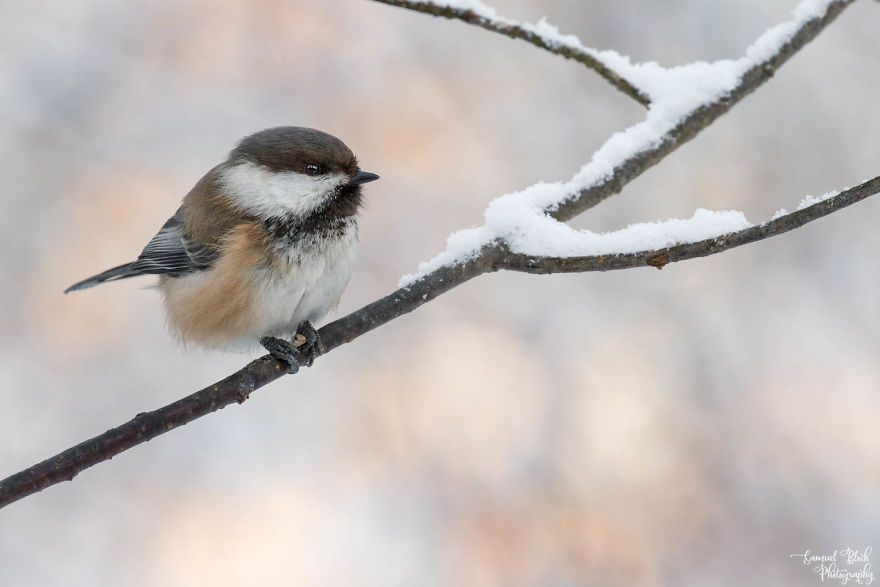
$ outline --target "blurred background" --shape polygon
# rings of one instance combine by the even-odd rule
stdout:
[[[498,274],[482,277],[328,355],[314,367],[257,392],[249,400],[183,427],[0,511],[0,585],[364,585],[388,586],[817,584],[819,579],[791,554],[880,545],[880,312],[880,199],[875,198],[787,235],[715,256],[654,269],[565,276]],[[225,157],[237,139],[264,127],[289,124],[317,127],[341,137],[382,180],[367,186],[360,261],[339,311],[345,314],[395,289],[398,278],[442,249],[448,232],[477,224],[489,199],[540,180],[568,179],[610,134],[642,119],[644,111],[589,70],[518,42],[473,27],[360,0],[181,0],[123,3],[107,0],[0,0],[0,478],[220,379],[255,357],[182,348],[165,330],[160,297],[143,278],[63,296],[66,285],[135,257],[202,174]],[[574,224],[597,231],[690,214],[697,207],[743,210],[754,223],[813,194],[859,183],[880,173],[878,4],[859,1],[766,85],[693,141]],[[500,14],[533,22],[543,15],[587,44],[668,65],[738,56],[765,28],[787,19],[796,1],[492,0]]]

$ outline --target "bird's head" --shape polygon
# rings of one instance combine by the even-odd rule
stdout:
[[[361,201],[361,185],[380,178],[375,174],[360,170],[355,155],[341,140],[329,134],[313,129],[289,126],[266,129],[242,139],[232,151],[219,174],[219,181],[232,204],[243,211],[264,219],[287,217],[306,218],[330,206],[356,213]]]

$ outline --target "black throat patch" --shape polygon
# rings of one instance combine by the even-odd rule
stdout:
[[[346,186],[341,187],[336,194],[320,209],[305,217],[291,215],[271,218],[263,221],[267,231],[277,250],[286,250],[305,239],[315,240],[317,238],[337,238],[342,236],[350,226],[356,226],[356,216],[362,201],[362,196],[360,186]]]

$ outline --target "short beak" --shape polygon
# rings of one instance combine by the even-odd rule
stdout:
[[[373,173],[368,172],[364,171],[359,171],[350,181],[347,185],[355,186],[370,182],[379,179],[379,176]]]

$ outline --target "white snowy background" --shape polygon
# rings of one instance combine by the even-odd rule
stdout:
[[[870,200],[790,234],[720,255],[654,269],[544,277],[500,273],[481,277],[322,359],[314,368],[260,390],[246,403],[197,421],[0,511],[0,585],[600,585],[811,584],[818,579],[788,554],[876,544],[880,515],[880,311],[880,203]],[[53,1],[1,0],[0,28],[0,473],[3,477],[143,411],[159,407],[230,373],[250,358],[179,348],[164,330],[159,296],[134,280],[63,297],[67,284],[135,256],[195,181],[245,134],[276,124],[302,124],[327,130],[345,140],[381,181],[368,185],[360,262],[339,312],[347,313],[395,288],[399,278],[443,249],[449,232],[481,224],[489,199],[537,183],[569,180],[610,135],[643,120],[645,110],[581,65],[470,26],[361,1]],[[665,218],[690,218],[696,208],[741,210],[754,223],[802,199],[863,181],[880,171],[880,51],[877,3],[857,2],[760,90],[662,163],[572,224],[597,233]],[[795,1],[492,1],[500,14],[534,23],[543,16],[587,45],[669,65],[737,57],[766,29],[789,18]]]

